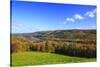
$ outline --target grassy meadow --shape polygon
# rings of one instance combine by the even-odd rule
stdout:
[[[86,62],[94,62],[97,60],[94,58],[86,58],[74,57],[68,56],[57,54],[50,53],[40,52],[20,52],[18,53],[13,53],[12,56],[12,66],[19,66],[32,65],[37,65],[50,64],[56,64],[69,63],[73,63]]]

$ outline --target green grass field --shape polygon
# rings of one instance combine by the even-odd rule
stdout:
[[[96,60],[96,58],[87,58],[73,57],[67,56],[56,54],[50,53],[36,52],[24,52],[20,53],[13,53],[12,56],[12,66],[19,66],[32,65],[36,65],[49,64],[57,64],[70,63],[86,62],[95,62]]]

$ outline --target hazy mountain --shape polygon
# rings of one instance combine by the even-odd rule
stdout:
[[[45,40],[46,39],[90,39],[88,40],[92,39],[91,40],[93,39],[93,41],[96,37],[96,30],[83,30],[76,29],[72,30],[62,30],[48,31],[42,31],[31,33],[20,33],[14,34],[12,35],[22,36],[28,38],[36,38]]]

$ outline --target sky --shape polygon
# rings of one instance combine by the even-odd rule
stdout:
[[[36,2],[32,2],[18,1],[14,0],[12,1],[11,2],[11,13],[12,23],[11,21],[12,26],[11,29],[12,27],[12,32],[10,33],[27,33],[41,31],[56,30],[60,30],[77,29],[96,29],[96,6],[86,5],[80,5],[70,4],[66,4],[50,3]]]

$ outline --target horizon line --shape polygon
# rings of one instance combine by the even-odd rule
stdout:
[[[54,30],[42,30],[38,31],[26,32],[21,32],[15,33],[17,32],[14,33],[10,32],[10,34],[18,34],[29,33],[42,32],[48,31],[52,31],[65,30],[97,30],[95,29],[58,29]]]

